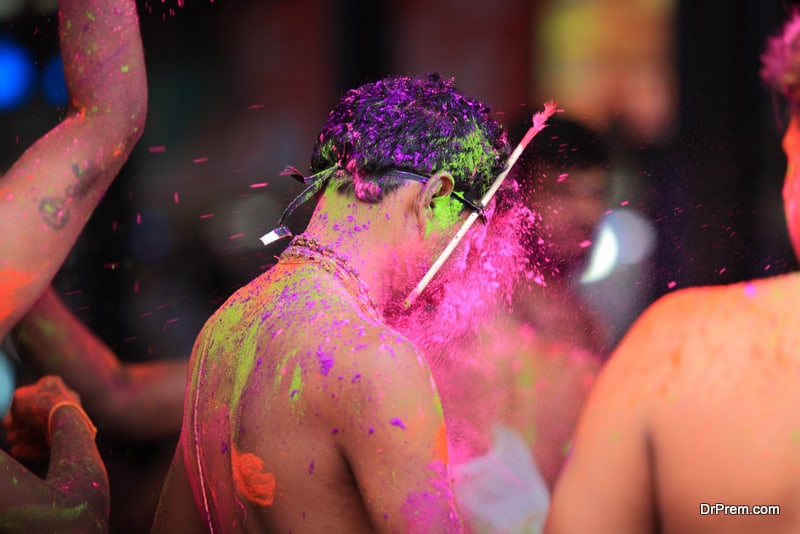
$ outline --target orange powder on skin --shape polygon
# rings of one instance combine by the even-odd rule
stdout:
[[[446,464],[448,461],[448,448],[446,432],[446,427],[444,423],[442,423],[436,432],[434,450],[436,456],[436,460]]]
[[[276,485],[276,479],[274,474],[264,470],[264,460],[252,453],[242,453],[234,446],[232,450],[231,460],[232,464],[232,472],[237,493],[253,503],[263,506],[269,506],[273,504]]]
[[[34,274],[7,268],[0,270],[0,320],[6,320],[19,305],[17,294],[19,290],[32,282],[35,278]]]

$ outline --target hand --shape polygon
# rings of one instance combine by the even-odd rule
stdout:
[[[73,391],[68,388],[60,377],[53,375],[46,375],[34,384],[18,388],[15,392],[9,414],[3,419],[3,425],[6,430],[11,454],[19,458],[32,459],[45,457],[49,454],[48,437],[49,432],[48,425],[50,412],[55,405],[61,402],[70,402],[80,405],[79,396]]]

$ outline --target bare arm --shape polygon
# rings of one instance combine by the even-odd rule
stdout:
[[[655,480],[652,475],[654,453],[650,428],[653,402],[658,393],[658,384],[663,362],[659,348],[667,341],[670,333],[659,327],[672,319],[662,300],[651,307],[632,327],[602,371],[588,399],[577,429],[573,453],[557,483],[545,529],[546,534],[573,533],[650,533],[656,530]]]
[[[378,532],[461,532],[461,526],[451,486],[443,412],[430,372],[421,355],[407,340],[396,336],[381,340],[377,345],[377,354],[363,354],[360,361],[363,377],[343,391],[339,405],[345,407],[343,426],[358,426],[345,433],[344,454],[352,470],[374,528]]]
[[[78,392],[86,409],[100,428],[115,436],[130,439],[145,439],[175,436],[180,432],[187,367],[187,361],[167,361],[130,364],[121,362],[115,353],[70,312],[51,286],[42,296],[14,329],[14,339],[21,351],[23,361],[44,374],[60,375],[70,387]]]
[[[0,180],[0,338],[4,337],[45,288],[61,265],[87,220],[112,180],[116,176],[142,133],[147,107],[146,77],[135,0],[60,0],[60,41],[70,105],[65,119],[28,149]]]
[[[169,471],[166,477],[164,486],[160,496],[151,532],[156,533],[162,532],[167,534],[175,532],[189,533],[194,532],[206,532],[207,527],[198,511],[194,501],[190,483],[184,461],[183,445],[184,441],[180,439]]]
[[[34,385],[21,388],[16,391],[9,418],[3,422],[8,430],[12,453],[25,457],[32,457],[44,447],[45,436],[51,436],[49,467],[46,479],[42,480],[4,452],[0,451],[0,501],[0,530],[19,532],[50,532],[103,533],[108,531],[109,489],[105,468],[94,442],[94,427],[82,411],[76,394],[68,389],[58,377],[46,376]]]

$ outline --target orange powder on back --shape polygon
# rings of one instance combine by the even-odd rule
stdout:
[[[269,506],[273,504],[276,484],[275,474],[264,470],[264,460],[252,453],[240,453],[234,445],[232,449],[232,472],[237,493],[253,503],[263,506]]]

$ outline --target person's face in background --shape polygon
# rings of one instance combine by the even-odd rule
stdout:
[[[787,166],[783,190],[784,207],[790,239],[796,255],[800,260],[800,111],[793,112],[783,139],[782,146],[787,159]]]
[[[542,237],[547,256],[550,260],[561,268],[571,269],[582,266],[587,259],[595,232],[606,210],[610,183],[609,171],[601,167],[562,169],[550,167],[544,169],[535,189],[529,196],[528,206],[541,215]]]

